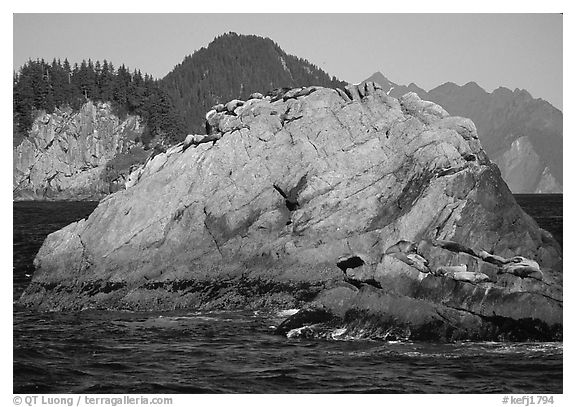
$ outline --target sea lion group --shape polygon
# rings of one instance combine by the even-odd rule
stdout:
[[[214,134],[202,135],[197,135],[191,134],[187,135],[187,136],[182,144],[182,152],[186,151],[186,149],[193,145],[196,146],[203,143],[211,142],[215,142],[222,137],[222,133],[212,133]]]
[[[249,102],[238,99],[233,99],[226,103],[219,103],[211,107],[205,116],[205,121],[206,135],[200,135],[188,134],[182,144],[182,152],[186,151],[191,146],[196,146],[203,143],[211,142],[215,142],[221,138],[222,134],[219,129],[218,125],[221,115],[236,115],[240,113],[236,110]],[[262,99],[272,102],[280,100],[286,101],[287,100],[309,95],[317,90],[318,87],[310,86],[308,87],[288,88],[284,87],[271,90],[265,96],[261,93],[255,92],[249,96],[248,101]]]
[[[464,253],[495,265],[498,266],[498,274],[510,274],[522,278],[533,278],[538,280],[542,280],[543,276],[538,263],[536,261],[519,256],[508,259],[493,255],[482,250],[478,251],[461,245],[457,242],[438,240],[423,240],[418,243],[405,240],[401,240],[384,251],[384,255],[391,256],[405,263],[423,273],[428,273],[437,277],[449,278],[458,281],[470,282],[474,284],[494,280],[484,273],[476,271],[468,271],[467,266],[463,264],[454,266],[441,266],[431,269],[428,260],[421,255],[425,246],[430,245],[448,250],[457,253]]]
[[[269,92],[267,96],[271,98],[271,103],[281,99],[284,101],[291,99],[309,95],[317,90],[317,88],[313,86],[308,87],[292,88],[279,88]]]

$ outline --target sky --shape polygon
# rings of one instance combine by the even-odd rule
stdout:
[[[286,52],[306,59],[342,80],[357,84],[378,70],[393,82],[406,85],[413,82],[427,91],[448,81],[462,85],[473,80],[489,92],[500,86],[527,90],[536,98],[543,98],[562,110],[562,32],[563,16],[558,14],[373,14],[13,14],[13,69],[17,70],[29,59],[43,58],[49,62],[54,58],[68,58],[71,63],[87,59],[112,61],[115,66],[123,64],[160,78],[165,75],[187,55],[207,45],[217,36],[230,31],[242,34],[253,34],[271,38]]]

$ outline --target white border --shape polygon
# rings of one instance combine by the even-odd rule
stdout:
[[[526,2],[486,0],[480,2],[412,0],[408,2],[382,2],[358,0],[351,2],[313,2],[309,0],[290,0],[285,2],[238,0],[221,0],[201,3],[192,1],[158,2],[100,0],[93,2],[29,0],[2,4],[1,22],[3,55],[7,57],[2,65],[2,124],[7,141],[11,130],[11,90],[8,80],[12,74],[12,37],[12,13],[43,12],[146,12],[150,13],[183,12],[195,13],[202,12],[304,12],[308,13],[341,12],[376,12],[387,13],[410,12],[428,13],[459,12],[471,13],[484,12],[511,12],[564,13],[564,78],[564,170],[564,203],[566,210],[564,216],[564,247],[569,250],[575,245],[572,235],[574,220],[571,210],[574,206],[571,153],[574,149],[572,140],[575,135],[573,114],[574,74],[574,31],[573,2],[551,0]],[[569,257],[565,255],[564,291],[565,295],[564,309],[564,394],[556,397],[554,406],[573,405],[575,400],[574,384],[574,302],[570,294],[574,286],[574,275]],[[488,406],[501,406],[501,397],[497,395],[364,395],[362,402],[397,405]],[[12,252],[8,252],[11,247],[12,211],[11,198],[11,152],[5,147],[0,163],[4,227],[2,235],[2,272],[11,273]],[[348,396],[322,396],[322,400],[313,396],[292,395],[279,397],[268,395],[256,396],[235,396],[234,403],[263,405],[288,406],[317,403],[347,406],[354,400]],[[12,276],[4,275],[11,282],[2,286],[1,313],[5,325],[2,337],[3,350],[7,353],[12,347],[12,308],[10,303],[12,296]],[[230,403],[233,396],[195,396],[175,395],[175,405],[184,406],[218,402]],[[12,358],[3,364],[1,380],[3,405],[12,405]]]

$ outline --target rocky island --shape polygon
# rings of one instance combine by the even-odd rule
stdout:
[[[131,174],[125,188],[105,197],[90,216],[48,236],[35,260],[36,272],[19,303],[42,310],[119,309],[139,310],[198,309],[301,309],[278,327],[277,332],[288,336],[428,340],[562,340],[562,256],[560,246],[518,206],[495,164],[489,160],[479,141],[473,121],[451,116],[441,107],[409,93],[396,100],[372,82],[339,90],[317,87],[280,90],[265,97],[256,94],[248,100],[217,106],[206,115],[208,135],[193,137],[153,157]]]

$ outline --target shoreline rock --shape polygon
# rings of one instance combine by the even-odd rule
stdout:
[[[109,103],[98,103],[86,102],[77,113],[69,109],[57,109],[54,113],[40,115],[35,121],[28,137],[24,138],[13,150],[13,197],[14,201],[29,200],[92,200],[96,201],[113,192],[122,189],[131,167],[142,163],[148,154],[137,141],[144,130],[138,117],[129,116],[122,120],[115,116]]]
[[[499,172],[483,151],[471,120],[448,116],[443,109],[410,93],[396,100],[371,83],[339,90],[316,87],[294,90],[282,89],[260,99],[256,98],[206,116],[215,142],[175,146],[151,158],[139,171],[130,187],[106,197],[88,218],[49,235],[35,260],[36,274],[18,303],[42,310],[67,310],[89,308],[149,310],[184,308],[211,309],[303,308],[288,319],[293,329],[315,336],[302,313],[319,309],[331,318],[310,321],[336,335],[362,331],[374,338],[423,338],[429,340],[520,338],[533,340],[562,337],[562,256],[560,246],[519,208]],[[528,278],[539,270],[538,278]]]

